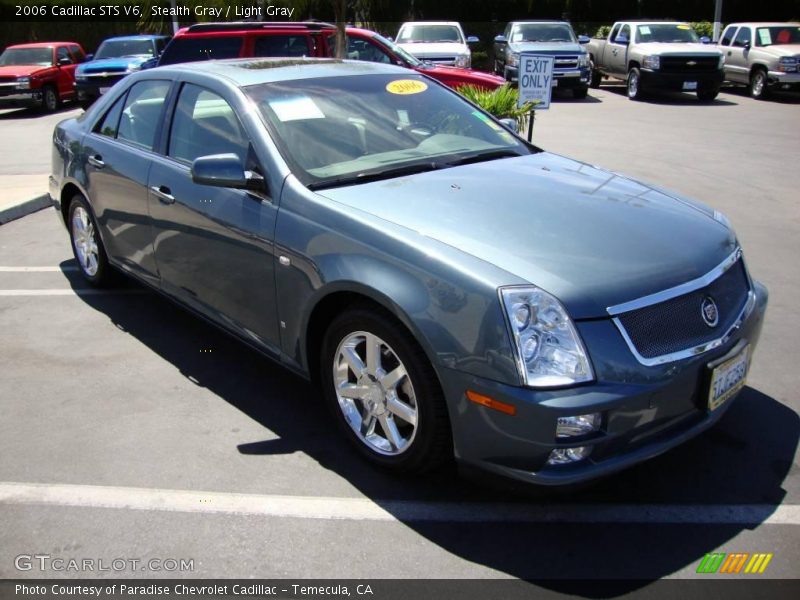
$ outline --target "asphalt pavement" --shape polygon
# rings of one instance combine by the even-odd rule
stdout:
[[[533,140],[547,149],[607,167],[690,195],[728,214],[738,233],[751,273],[770,288],[770,306],[747,386],[717,427],[669,453],[590,486],[558,493],[499,488],[446,471],[419,478],[391,476],[364,463],[336,432],[314,388],[162,298],[132,283],[96,294],[80,281],[63,225],[51,209],[0,226],[0,523],[0,578],[103,576],[160,577],[527,578],[532,589],[570,591],[565,578],[619,578],[618,592],[637,590],[659,578],[694,578],[702,557],[711,552],[773,553],[763,578],[797,578],[800,561],[800,479],[796,463],[800,428],[796,358],[800,324],[796,299],[800,296],[800,216],[794,172],[800,144],[796,134],[800,103],[794,95],[775,102],[757,102],[740,93],[727,92],[709,106],[683,94],[637,104],[626,99],[621,88],[605,87],[583,102],[560,98],[536,117]],[[28,161],[8,144],[19,137],[36,169],[49,161],[49,136],[55,117],[0,117],[0,174],[28,173]],[[95,573],[20,568],[18,556],[38,554],[64,558],[188,560],[193,569],[166,572],[149,566]]]

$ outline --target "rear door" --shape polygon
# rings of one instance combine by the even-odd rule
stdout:
[[[250,36],[249,40],[251,45],[246,52],[246,56],[263,57],[305,57],[314,56],[314,40],[306,32],[266,32]]]
[[[98,120],[89,134],[84,137],[83,149],[87,157],[86,170],[89,198],[98,221],[109,256],[116,262],[153,284],[157,283],[158,276],[153,251],[147,192],[148,175],[155,156],[153,151],[163,117],[163,110],[171,84],[164,80],[147,80],[136,83],[111,106]]]
[[[226,153],[235,153],[251,171],[262,171],[246,133],[224,90],[216,91],[185,82],[179,93],[170,128],[166,156],[152,166],[148,180],[150,212],[152,216],[155,251],[163,290],[221,324],[269,351],[276,352],[279,347],[274,285],[273,254],[272,246],[277,209],[268,194],[196,184],[192,181],[190,168],[193,160],[201,156]]]

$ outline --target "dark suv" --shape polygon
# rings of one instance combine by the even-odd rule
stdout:
[[[162,55],[158,66],[205,60],[243,57],[332,57],[335,52],[335,26],[328,23],[309,21],[299,22],[208,23],[195,25],[179,30]],[[347,58],[396,65],[415,70],[454,88],[469,85],[492,90],[503,84],[503,79],[492,74],[474,70],[432,64],[417,59],[389,40],[375,32],[349,26],[346,31],[347,41]]]

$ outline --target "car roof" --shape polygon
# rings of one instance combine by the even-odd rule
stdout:
[[[727,26],[757,26],[761,27],[766,26],[779,26],[800,27],[800,23],[796,22],[734,22],[736,23],[731,23]]]
[[[11,45],[6,48],[50,48],[58,46],[67,45],[80,45],[76,42],[67,42],[58,41],[54,42],[44,42],[28,43]]]
[[[443,25],[450,26],[460,26],[460,23],[456,21],[407,21],[402,24],[401,27],[405,27],[407,25],[420,25],[443,26]]]
[[[528,20],[521,20],[511,21],[512,24],[565,24],[570,25],[567,21],[555,19],[542,19],[538,20],[534,19]]]
[[[139,35],[115,36],[103,40],[104,42],[113,40],[118,41],[127,41],[146,40],[150,40],[162,38],[167,38],[171,36],[163,35],[152,35],[143,34]]]
[[[249,33],[263,33],[272,30],[295,30],[305,32],[335,29],[335,25],[329,23],[317,21],[284,21],[262,22],[255,21],[251,22],[214,22],[195,24],[178,30],[175,37],[182,37],[194,35],[212,34],[220,36],[229,35],[239,35]]]
[[[176,64],[145,71],[142,73],[170,73],[176,75],[188,72],[203,73],[223,78],[239,87],[282,81],[327,77],[378,74],[412,75],[416,73],[406,68],[364,61],[323,58],[265,58],[259,57],[204,61]]]

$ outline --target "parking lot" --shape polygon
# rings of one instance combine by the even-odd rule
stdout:
[[[0,226],[0,457],[1,578],[103,576],[158,577],[525,578],[546,589],[568,590],[561,578],[624,578],[619,591],[636,589],[657,578],[693,578],[706,552],[773,553],[765,578],[797,578],[800,555],[800,478],[796,461],[800,426],[796,356],[800,334],[800,213],[796,172],[800,99],[793,95],[762,103],[728,88],[709,106],[683,94],[631,103],[620,86],[604,86],[585,101],[558,99],[535,119],[533,141],[549,150],[637,177],[701,200],[728,215],[736,229],[752,274],[770,288],[770,307],[747,386],[718,426],[668,454],[587,487],[560,493],[501,489],[446,471],[415,479],[385,474],[361,460],[334,428],[314,388],[165,300],[131,282],[109,292],[90,290],[80,279],[65,230],[54,211],[48,209]],[[52,117],[11,110],[0,114],[0,177],[47,173],[53,123],[81,111],[67,109]],[[166,573],[148,567],[99,573],[17,570],[14,559],[23,553],[65,558],[193,560],[193,570]]]

